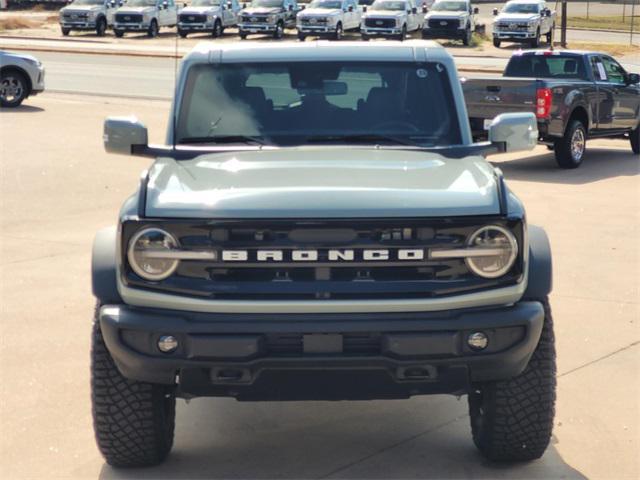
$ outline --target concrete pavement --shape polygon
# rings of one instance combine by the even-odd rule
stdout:
[[[135,113],[149,126],[152,143],[163,139],[169,105],[167,101],[131,100],[45,93],[29,100],[20,109],[0,111],[0,357],[1,371],[0,414],[0,477],[10,479],[43,478],[113,479],[162,478],[589,478],[638,479],[640,442],[640,251],[640,162],[624,141],[592,141],[582,167],[573,171],[557,170],[551,154],[541,147],[526,155],[505,155],[493,158],[527,207],[529,222],[544,226],[551,237],[555,261],[554,290],[551,299],[556,325],[559,369],[557,415],[552,446],[541,460],[527,464],[494,465],[482,460],[471,443],[465,399],[441,396],[382,402],[239,403],[229,399],[201,399],[178,403],[175,450],[166,465],[146,470],[114,470],[103,463],[93,441],[89,400],[89,337],[93,305],[89,272],[91,243],[95,230],[114,223],[121,203],[136,187],[140,171],[150,165],[147,159],[107,155],[102,150],[102,120],[106,115]]]

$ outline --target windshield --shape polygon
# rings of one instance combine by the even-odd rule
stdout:
[[[376,0],[373,4],[371,8],[373,10],[381,10],[400,11],[404,11],[407,7],[406,3],[402,1]]]
[[[192,6],[198,7],[215,6],[220,6],[220,0],[192,0],[191,5]]]
[[[127,6],[140,7],[152,7],[156,5],[156,0],[128,0],[125,5]]]
[[[530,14],[534,14],[538,13],[538,4],[527,4],[511,3],[513,4],[508,4],[504,7],[503,12],[507,13]]]
[[[309,4],[308,8],[331,9],[342,9],[342,1],[326,0],[315,0]]]
[[[93,5],[91,6],[102,5],[104,2],[104,0],[75,0],[72,5]]]
[[[250,3],[252,7],[260,7],[273,8],[282,7],[283,5],[283,0],[254,0]]]
[[[508,64],[504,76],[515,77],[557,78],[560,79],[576,79],[587,80],[587,75],[582,58],[574,55],[569,56],[555,55],[544,56],[536,55],[521,55],[512,57]]]
[[[460,144],[460,129],[447,73],[441,64],[430,63],[372,62],[301,62],[287,63],[225,64],[220,66],[200,65],[192,67],[189,72],[176,126],[176,142],[180,144],[204,143],[239,138],[255,142],[280,145],[298,145],[323,140],[340,142],[348,137],[357,137],[361,141],[378,137],[387,137],[397,143],[425,146],[446,146]]]
[[[438,2],[433,5],[431,11],[467,11],[467,6],[466,2],[454,2],[446,1],[444,2]]]

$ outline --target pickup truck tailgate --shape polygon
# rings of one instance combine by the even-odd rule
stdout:
[[[515,112],[535,112],[536,92],[539,82],[534,78],[520,78],[487,77],[463,79],[462,84],[468,115],[470,119],[472,131],[476,132],[483,129],[484,119],[493,119],[497,114]]]

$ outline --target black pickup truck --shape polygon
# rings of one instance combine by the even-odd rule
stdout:
[[[605,137],[629,138],[634,155],[640,153],[640,78],[638,74],[629,73],[615,60],[606,54],[578,51],[548,51],[532,50],[514,53],[507,65],[502,77],[463,79],[463,89],[469,118],[474,137],[479,138],[485,137],[489,125],[494,117],[502,113],[528,111],[535,113],[538,121],[539,141],[554,150],[558,165],[563,168],[576,168],[582,163],[587,139]]]

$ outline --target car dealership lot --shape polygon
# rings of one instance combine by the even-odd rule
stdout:
[[[640,260],[637,246],[640,242],[640,159],[632,155],[627,141],[593,141],[580,170],[557,170],[552,154],[541,146],[531,153],[495,157],[511,186],[527,206],[529,222],[546,227],[552,241],[555,263],[555,286],[552,298],[558,341],[559,393],[553,445],[540,461],[522,465],[493,466],[480,459],[469,438],[466,402],[443,396],[384,402],[240,403],[226,399],[199,399],[188,404],[179,401],[175,451],[166,464],[151,470],[118,471],[105,466],[94,445],[89,402],[89,336],[93,304],[90,289],[89,266],[92,237],[98,228],[114,223],[122,200],[134,189],[140,173],[150,162],[144,159],[106,155],[102,149],[102,120],[106,115],[137,113],[148,125],[153,143],[162,141],[169,102],[130,100],[45,93],[29,100],[18,110],[0,112],[0,240],[2,323],[0,358],[3,381],[0,468],[3,478],[48,477],[95,478],[198,478],[221,477],[254,478],[399,478],[495,478],[638,478],[640,371]]]

